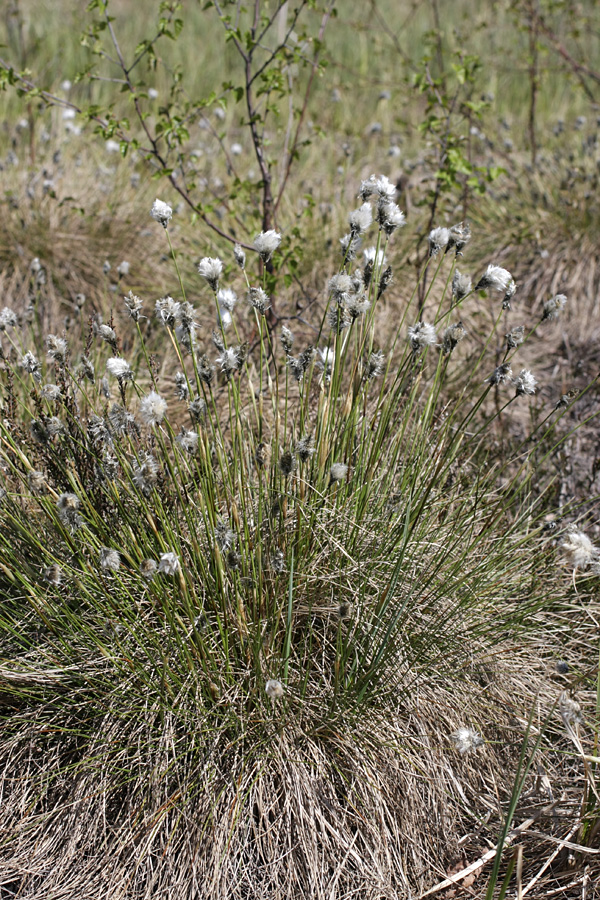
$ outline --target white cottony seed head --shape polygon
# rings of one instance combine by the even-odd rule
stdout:
[[[503,309],[507,310],[511,310],[511,302],[516,292],[517,288],[516,282],[511,278],[511,279],[506,289],[503,300]]]
[[[157,198],[153,205],[150,213],[153,219],[160,223],[166,229],[172,216],[173,212],[172,208],[166,203]]]
[[[194,331],[197,326],[195,319],[195,309],[189,302],[185,301],[180,304],[178,316],[178,320],[181,327],[184,331],[190,332]]]
[[[233,321],[231,313],[226,309],[219,306],[218,309],[217,321],[217,325],[221,328],[223,332],[229,328]]]
[[[458,269],[455,270],[452,282],[452,298],[459,301],[469,294],[472,289],[471,277],[469,275],[460,273]]]
[[[280,699],[284,696],[284,688],[282,684],[279,680],[273,679],[269,679],[266,683],[265,687],[265,691],[269,697],[273,700]]]
[[[333,463],[330,469],[330,482],[335,482],[340,481],[346,478],[348,471],[348,467],[345,463]]]
[[[152,579],[156,573],[158,567],[156,561],[152,559],[144,559],[140,565],[140,573],[142,577],[148,580],[148,581]]]
[[[398,228],[406,224],[405,214],[400,209],[396,203],[390,200],[379,200],[377,207],[377,221],[381,229],[389,236]]]
[[[363,250],[363,258],[364,266],[371,262],[374,268],[384,268],[388,262],[384,252],[380,247],[379,251],[375,246],[372,246]]]
[[[167,410],[167,403],[156,391],[151,391],[140,403],[140,415],[145,425],[157,425],[161,423]]]
[[[313,360],[316,352],[312,346],[309,346],[297,357],[288,356],[287,361],[287,365],[296,381],[301,382],[305,373]]]
[[[254,240],[254,246],[264,262],[267,262],[280,244],[282,239],[280,234],[274,230],[270,229],[257,235]]]
[[[361,245],[361,236],[350,234],[345,235],[340,239],[340,243],[345,263],[354,260]]]
[[[176,443],[186,452],[192,455],[197,451],[199,440],[198,434],[194,431],[182,429],[181,433],[175,437]]]
[[[228,377],[239,368],[239,362],[238,355],[234,346],[223,350],[220,356],[217,357],[216,361],[220,366],[222,372]]]
[[[158,572],[168,575],[176,575],[181,569],[179,558],[174,552],[168,552],[161,554],[158,566]]]
[[[333,332],[335,334],[341,334],[344,329],[350,327],[351,321],[346,309],[338,305],[331,305],[328,311],[326,320],[329,327]]]
[[[120,564],[120,555],[118,551],[108,548],[102,548],[100,551],[100,567],[106,570],[118,571]]]
[[[457,256],[460,254],[464,247],[471,237],[471,232],[469,224],[465,222],[461,222],[449,228],[450,234],[448,245],[448,250],[454,248]]]
[[[510,349],[514,349],[525,341],[524,325],[516,326],[510,332],[506,334],[507,348]]]
[[[512,377],[512,369],[508,363],[504,363],[497,367],[492,374],[486,381],[493,385],[503,385],[509,383]]]
[[[587,535],[575,526],[571,526],[562,544],[562,548],[566,551],[574,568],[586,569],[590,563],[598,558],[599,554],[598,549],[587,536]]]
[[[458,343],[463,340],[467,333],[461,321],[447,327],[442,334],[442,344],[441,344],[443,353],[447,355],[453,352]]]
[[[122,358],[118,357],[108,358],[106,365],[106,371],[111,375],[119,380],[119,382],[132,381],[133,379],[133,372],[129,364]]]
[[[333,348],[326,347],[322,349],[319,347],[318,352],[319,359],[317,361],[317,366],[323,371],[325,384],[329,382],[335,360],[335,352]]]
[[[234,247],[234,257],[235,261],[239,267],[243,270],[245,269],[246,259],[246,254],[241,245],[237,244]]]
[[[80,501],[76,494],[65,492],[59,496],[56,502],[59,516],[62,522],[74,530],[81,526],[82,520],[78,513],[80,506]]]
[[[232,312],[238,300],[237,296],[233,290],[229,288],[223,288],[218,291],[217,297],[218,305],[217,325],[224,331],[232,324]]]
[[[146,496],[150,496],[152,491],[152,486],[157,483],[159,472],[159,466],[157,461],[152,454],[146,452],[132,468],[132,480],[136,487]]]
[[[217,300],[221,308],[230,312],[232,312],[238,300],[236,293],[230,288],[221,288],[217,294]]]
[[[205,278],[211,288],[215,291],[217,291],[220,277],[223,270],[223,262],[218,258],[214,258],[204,257],[198,265],[198,273]]]
[[[346,295],[342,305],[349,315],[352,321],[356,320],[361,315],[365,314],[369,309],[371,304],[367,296],[364,292],[360,291]]]
[[[427,323],[419,322],[412,326],[409,325],[407,339],[411,346],[412,351],[416,354],[423,351],[427,346],[435,344],[437,339],[435,327]]]
[[[456,748],[462,756],[476,749],[484,744],[483,738],[474,730],[466,727],[461,727],[452,735],[452,739]]]
[[[28,473],[28,485],[30,490],[34,493],[40,493],[44,492],[46,485],[46,479],[44,473],[38,470],[33,470]]]
[[[46,568],[45,568],[42,574],[43,579],[54,586],[58,586],[62,583],[63,574],[62,570],[58,564],[53,564]]]
[[[222,553],[227,553],[233,546],[235,539],[235,532],[229,527],[229,523],[225,520],[221,519],[217,521],[215,528],[215,543]]]
[[[537,381],[531,372],[526,369],[522,369],[519,374],[514,380],[517,395],[534,395]]]
[[[329,291],[337,302],[342,302],[344,298],[344,295],[354,290],[354,282],[352,277],[346,273],[341,273],[334,276],[329,280],[328,287]]]
[[[116,350],[116,334],[113,328],[106,324],[100,324],[96,325],[94,329],[95,333],[97,333],[101,339],[108,343]]]
[[[332,366],[335,360],[335,352],[332,348],[326,347],[322,349],[320,348],[317,350],[320,357],[319,363],[320,362],[323,368]]]
[[[256,310],[259,315],[265,315],[266,311],[270,308],[270,299],[264,290],[259,287],[251,287],[248,292],[247,299],[251,306]]]
[[[569,696],[565,691],[560,695],[559,704],[559,712],[566,726],[578,725],[584,723],[584,718],[582,713],[580,704]]]
[[[563,294],[559,294],[544,302],[543,310],[542,321],[558,319],[559,313],[565,308],[567,301],[567,297]]]
[[[42,395],[46,400],[52,401],[59,400],[62,395],[60,389],[57,385],[49,383],[44,385],[41,390]]]
[[[396,191],[396,186],[390,181],[388,177],[384,175],[380,175],[375,178],[375,191],[379,198],[391,200],[395,197]]]
[[[310,459],[311,455],[315,453],[316,449],[313,444],[313,440],[312,435],[307,435],[297,441],[294,450],[296,455],[301,462],[305,463]]]
[[[32,375],[35,381],[40,382],[41,380],[41,365],[32,352],[28,351],[21,359],[20,366],[27,372]]]
[[[65,360],[67,349],[67,345],[66,341],[50,333],[46,339],[47,351],[49,357],[59,364],[63,364]]]
[[[201,398],[196,398],[188,404],[188,410],[193,423],[196,424],[200,423],[206,414],[207,407],[205,401]]]
[[[17,324],[17,317],[13,310],[8,307],[4,307],[0,313],[0,331],[4,331],[8,327],[15,327]]]
[[[361,181],[359,196],[364,202],[374,195],[382,199],[393,200],[396,193],[396,186],[384,175],[377,176],[372,174],[369,179]]]
[[[127,296],[124,297],[125,304],[130,316],[134,321],[138,321],[140,317],[140,311],[142,307],[142,300],[130,290]]]
[[[507,292],[514,282],[513,278],[509,271],[499,266],[489,264],[484,274],[475,287],[475,290],[494,290],[503,292]]]
[[[60,495],[57,500],[57,506],[59,510],[77,510],[80,505],[80,501],[76,494],[67,492]]]
[[[289,356],[293,347],[294,340],[294,336],[290,329],[283,324],[281,332],[281,342],[284,349],[285,353]]]
[[[180,315],[180,303],[176,301],[170,296],[166,296],[157,300],[155,304],[155,315],[168,327],[174,328]]]
[[[364,202],[361,207],[352,211],[349,215],[349,222],[351,233],[355,235],[364,233],[369,228],[372,223],[373,218],[371,205],[367,202]]]
[[[429,250],[430,256],[434,256],[447,249],[451,237],[449,229],[444,227],[437,227],[430,232],[428,240],[429,240]]]
[[[189,388],[186,376],[180,371],[175,374],[175,396],[180,400],[189,400]]]
[[[364,365],[363,376],[367,381],[380,376],[383,372],[385,363],[385,356],[381,350],[378,350],[370,353]]]

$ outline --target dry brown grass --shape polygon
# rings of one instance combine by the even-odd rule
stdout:
[[[525,730],[528,704],[535,703],[541,715],[554,702],[559,686],[543,665],[533,667],[529,651],[515,647],[513,655],[490,661],[487,681],[474,672],[481,696],[457,710],[457,698],[434,679],[424,681],[412,697],[345,727],[342,721],[307,730],[298,704],[292,717],[266,705],[240,729],[235,689],[219,700],[222,725],[207,744],[202,741],[205,724],[199,710],[167,715],[158,733],[153,726],[156,709],[122,720],[108,695],[100,708],[85,688],[79,688],[79,715],[97,717],[96,741],[81,759],[76,730],[58,740],[63,724],[59,710],[19,711],[20,729],[3,747],[1,832],[4,837],[0,878],[4,895],[31,898],[161,898],[209,900],[311,896],[318,900],[353,897],[378,900],[415,896],[443,878],[457,861],[477,859],[496,838],[503,806],[510,792],[510,778]],[[542,749],[516,820],[538,815],[536,829],[560,837],[574,818],[581,795],[581,767],[553,750]],[[482,722],[488,743],[476,757],[461,758],[451,747],[449,733],[470,718]],[[525,836],[527,877],[553,845],[546,842],[530,857],[531,840]],[[550,871],[543,882],[544,889],[566,881],[559,871]],[[554,807],[540,773],[547,772],[558,805]],[[477,897],[486,882],[485,870],[472,886]]]
[[[538,610],[540,642],[513,635],[484,660],[476,646],[465,648],[464,688],[456,689],[449,673],[422,672],[414,692],[368,710],[368,716],[324,724],[292,694],[287,715],[266,701],[247,717],[242,691],[222,691],[210,717],[186,690],[160,724],[158,704],[146,705],[135,683],[130,685],[135,702],[128,703],[127,684],[106,685],[106,664],[93,662],[75,677],[69,669],[23,674],[20,703],[15,697],[15,679],[0,671],[0,701],[13,722],[2,746],[0,788],[0,896],[45,900],[119,898],[126,900],[276,900],[303,896],[321,900],[414,898],[462,864],[476,859],[497,841],[531,707],[535,705],[533,737],[561,690],[593,671],[597,638],[596,596],[570,591],[567,572],[557,577],[553,556],[547,566],[548,608]],[[0,225],[0,283],[5,303],[22,312],[34,297],[29,262],[38,255],[48,272],[47,284],[36,299],[41,333],[60,332],[79,292],[86,293],[90,310],[108,316],[129,287],[149,301],[174,288],[173,272],[163,264],[163,234],[146,228],[154,185],[130,189],[127,168],[107,175],[86,161],[79,171],[68,167],[55,180],[59,197],[76,196],[61,208],[52,198],[27,197],[27,173],[0,173],[17,198]],[[539,238],[501,238],[491,217],[469,247],[464,268],[473,272],[491,261],[508,266],[520,283],[514,325],[521,305],[535,311],[546,297],[560,290],[570,296],[566,319],[546,330],[545,354],[530,361],[548,397],[586,386],[598,363],[595,346],[600,327],[598,302],[600,267],[594,246],[548,230],[543,244],[550,256],[541,259]],[[586,786],[585,765],[563,734],[543,742],[514,821],[536,816],[535,836],[524,834],[524,883],[533,878],[578,819]],[[574,435],[557,456],[558,495],[566,503],[597,495],[594,423]],[[330,219],[322,229],[317,221],[305,267],[279,310],[302,317],[307,304],[317,304],[329,271],[325,237],[338,233]],[[580,898],[586,864],[597,880],[597,857],[577,851],[575,873],[566,847],[527,895],[538,900],[549,895]],[[465,721],[478,723],[488,743],[477,755],[460,758],[448,736]],[[404,310],[409,268],[401,266],[378,314],[378,330]],[[190,272],[196,258],[213,250],[192,228],[175,223],[176,240]],[[132,265],[131,276],[113,294],[101,270],[105,258],[115,267],[125,257]],[[462,895],[483,897],[489,868],[482,871]],[[199,296],[202,331],[212,328],[213,311]],[[553,666],[558,656],[568,657],[573,675],[558,677]],[[594,699],[590,690],[577,693],[592,723]],[[413,259],[414,249],[399,241],[395,259]],[[485,300],[472,332],[489,325]],[[591,415],[597,409],[597,394],[587,393],[584,410]],[[582,729],[586,751],[593,752],[592,727]],[[526,426],[517,419],[510,424],[519,438]],[[85,215],[72,210],[84,198]],[[549,621],[557,640],[548,644]],[[69,693],[68,715],[60,700]],[[108,193],[96,196],[102,182]]]

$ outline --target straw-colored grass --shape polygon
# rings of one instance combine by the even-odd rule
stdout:
[[[324,68],[308,101],[305,133],[275,220],[283,242],[266,266],[250,248],[244,273],[234,264],[232,246],[183,204],[169,180],[152,181],[144,160],[130,151],[124,160],[88,129],[78,135],[57,109],[9,93],[2,188],[7,202],[0,226],[1,343],[0,500],[0,895],[42,898],[381,898],[417,897],[487,853],[488,859],[461,887],[489,900],[505,881],[537,898],[560,888],[579,898],[597,872],[599,695],[597,609],[599,559],[597,513],[597,334],[593,124],[551,138],[544,130],[564,109],[572,119],[586,108],[561,71],[543,83],[539,99],[540,167],[528,170],[526,34],[510,23],[479,31],[486,62],[475,90],[498,96],[472,135],[461,115],[450,124],[469,140],[472,163],[507,169],[481,196],[464,193],[464,179],[438,198],[433,226],[457,224],[466,206],[474,236],[462,251],[428,256],[427,233],[440,158],[433,130],[418,134],[425,101],[403,85],[423,54],[436,3],[399,10],[394,3],[348,4],[328,26]],[[237,107],[229,104],[224,119],[211,105],[190,127],[190,168],[207,217],[251,248],[262,215],[257,161]],[[113,97],[110,83],[58,87],[82,65],[83,51],[46,22],[46,6],[23,2],[22,60],[39,81],[80,105]],[[369,273],[362,255],[345,262],[338,247],[362,179],[381,169],[391,175],[409,222],[389,239],[373,225],[363,241],[385,249],[387,261]],[[237,63],[232,47],[198,67],[194,32],[205,19],[199,6],[185,11],[188,27],[164,52],[155,81],[162,101],[177,52],[195,96],[206,96]],[[488,263],[504,266],[517,281],[516,294],[472,289],[459,301],[451,287],[457,267],[477,284]],[[200,257],[223,258],[222,284],[240,296],[227,329],[217,295],[195,270]],[[467,3],[440,9],[444,40],[432,50],[448,63],[461,38],[449,27],[474,11]],[[510,870],[511,850],[489,857],[501,838],[523,822],[524,867]],[[114,5],[123,45],[131,51],[138,25],[126,1]],[[166,323],[154,306],[165,295],[194,306]],[[167,232],[149,214],[156,195],[176,207]],[[250,286],[267,290],[273,307],[263,317],[245,300]],[[545,302],[561,292],[569,298],[557,321],[543,320]],[[359,277],[337,300],[328,279],[345,270]],[[143,302],[139,322],[129,317],[123,298],[131,289]],[[444,328],[462,322],[466,334],[456,347],[444,343]],[[409,332],[421,319],[437,331],[420,345]],[[363,304],[352,325],[334,333],[356,298]],[[155,423],[146,414],[152,390],[168,402],[165,416],[154,398]],[[515,378],[530,368],[539,382],[532,394]],[[267,136],[276,148],[285,140],[285,116]],[[506,109],[513,110],[513,149],[504,145]],[[221,27],[211,19],[209,47],[223,48]],[[586,36],[577,47],[592,68],[597,64]],[[379,374],[367,379],[369,357],[381,349]],[[522,324],[525,342],[511,347],[505,335]],[[295,100],[307,72],[290,72]],[[388,261],[395,277],[378,297]],[[468,753],[455,733],[472,729]],[[63,36],[62,70],[52,62]],[[111,376],[127,361],[132,377]],[[13,21],[8,50],[19,49]],[[226,372],[229,347],[241,348]]]

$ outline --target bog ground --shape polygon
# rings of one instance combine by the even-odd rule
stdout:
[[[600,15],[595,3],[514,2],[226,2],[92,1],[85,12],[76,3],[12,0],[2,9],[0,224],[0,897],[208,900],[464,897],[600,897],[599,751],[600,705],[598,431]]]

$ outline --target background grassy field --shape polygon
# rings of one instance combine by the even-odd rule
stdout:
[[[596,266],[595,241],[598,225],[594,79],[581,88],[577,63],[597,72],[597,9],[558,3],[544,19],[571,62],[561,56],[551,38],[538,34],[534,131],[539,150],[533,167],[530,147],[531,61],[526,4],[414,4],[344,3],[325,31],[324,67],[313,82],[302,138],[306,141],[279,214],[278,226],[289,232],[310,206],[316,227],[306,229],[302,240],[310,242],[309,271],[326,249],[360,178],[378,170],[403,181],[402,199],[418,234],[429,222],[424,195],[439,164],[441,134],[427,129],[426,98],[413,86],[415,77],[427,70],[433,79],[451,71],[461,57],[477,56],[480,62],[472,84],[463,89],[460,98],[483,104],[480,120],[467,121],[463,111],[455,110],[450,123],[474,164],[506,170],[474,204],[466,204],[459,185],[444,197],[443,219],[465,212],[476,225],[482,256],[517,244],[530,289],[550,290],[546,252],[554,258],[582,245],[587,274],[576,285],[592,293]],[[148,180],[148,169],[129,159],[123,162],[85,127],[85,149],[67,131],[59,109],[44,111],[10,93],[5,94],[4,148],[11,155],[5,168],[4,198],[8,208],[19,206],[20,215],[8,215],[1,250],[15,260],[15,249],[25,257],[62,252],[62,235],[77,233],[70,250],[86,255],[84,236],[89,231],[94,247],[87,261],[88,270],[103,263],[96,241],[103,241],[109,254],[112,239],[125,250],[135,240],[134,209],[142,210],[159,187]],[[158,91],[158,99],[145,103],[152,120],[167,97],[173,69],[180,68],[185,95],[195,103],[214,95],[207,122],[192,127],[188,148],[198,150],[196,200],[215,207],[218,218],[232,211],[240,216],[241,238],[253,233],[257,204],[238,191],[239,201],[222,205],[232,180],[225,167],[223,150],[239,144],[240,156],[228,155],[241,181],[258,182],[260,176],[245,127],[243,104],[236,104],[222,86],[225,82],[242,83],[235,48],[222,40],[223,29],[216,16],[195,3],[185,4],[185,26],[177,42],[162,40],[158,69],[143,73],[145,83]],[[35,71],[37,85],[65,96],[59,85],[93,63],[99,78],[119,77],[109,64],[90,56],[80,40],[85,25],[81,9],[68,4],[20,3],[4,5],[6,62]],[[117,112],[131,117],[131,105],[117,83],[85,79],[69,88],[68,99],[82,107],[110,100]],[[157,10],[144,3],[144,14],[122,2],[114,5],[122,46],[132,48],[144,37],[153,34]],[[275,172],[280,165],[287,120],[287,99],[278,118],[271,117],[268,131]],[[308,73],[302,67],[290,75],[298,107]],[[50,214],[61,221],[58,241],[55,227],[50,247],[43,246]],[[451,105],[457,84],[449,78],[443,103]],[[204,243],[212,237],[198,226],[189,239]],[[43,194],[43,182],[55,184],[56,198]],[[313,34],[320,19],[316,12],[306,20]],[[128,183],[133,170],[142,177],[135,190]],[[38,178],[28,175],[27,164],[35,161]],[[567,281],[577,269],[569,258]],[[36,191],[35,213],[28,211]],[[138,281],[146,265],[136,267]],[[444,118],[442,106],[432,114]],[[18,230],[27,221],[27,235]],[[177,218],[183,228],[188,216]]]
[[[317,43],[326,4],[304,11],[277,77],[256,101],[261,141],[278,203],[268,224],[283,236],[272,265],[259,263],[251,242],[265,224],[260,162],[250,133],[239,54],[212,5],[183,0],[178,39],[160,38],[155,65],[136,68],[141,122],[106,31],[89,31],[102,14],[68,1],[9,0],[2,5],[1,67],[6,77],[0,136],[0,289],[11,316],[1,319],[0,709],[5,729],[1,739],[0,896],[38,898],[390,898],[419,896],[510,838],[520,849],[500,852],[434,896],[594,897],[600,875],[598,591],[600,542],[597,429],[600,316],[599,191],[600,11],[596,3],[340,0]],[[333,337],[329,280],[343,265],[338,246],[363,180],[377,172],[389,176],[408,223],[385,244],[394,279],[379,297],[383,265],[364,287],[371,307],[351,328]],[[215,296],[196,272],[201,257],[223,258],[222,286],[264,285],[273,305],[266,317],[238,312],[226,340],[250,347],[233,378],[218,370],[204,383],[201,353],[214,365]],[[159,3],[111,0],[119,49],[128,60],[157,29]],[[473,289],[458,303],[452,285],[457,266],[477,283],[489,262],[509,269],[518,287],[510,309],[494,291]],[[182,335],[151,312],[166,294],[193,303],[198,352],[187,356]],[[429,256],[428,231],[468,220],[473,235],[462,254]],[[313,343],[319,349],[299,386],[280,344],[283,325],[295,332],[294,354]],[[506,393],[497,369],[511,359],[539,379],[535,394]],[[146,151],[147,127],[185,125],[180,143],[163,141],[166,174]],[[168,399],[169,416],[153,425],[141,416],[143,399],[155,388]],[[420,319],[436,325],[438,343],[414,349],[406,334]],[[181,564],[147,579],[139,565],[172,552]],[[363,378],[369,352],[382,348],[386,362],[381,383]],[[103,381],[107,358],[131,363],[133,379]],[[149,215],[156,196],[175,210],[167,234]],[[263,42],[266,56],[295,13],[289,3]],[[467,338],[446,355],[441,335],[461,318]],[[130,291],[142,298],[145,319],[128,319],[122,298]],[[196,393],[208,403],[206,418],[190,420],[187,402]],[[235,267],[231,237],[249,248],[246,274]],[[545,304],[558,293],[569,299],[559,318],[549,318]],[[514,355],[505,335],[521,324],[527,339]],[[28,349],[41,361],[40,379],[23,365]],[[53,351],[49,334],[68,341],[67,357]],[[466,748],[455,734],[468,726],[477,740]],[[316,443],[303,459],[297,444],[310,434]],[[284,696],[270,698],[264,684],[277,679]],[[82,373],[82,355],[95,366],[95,381]],[[259,10],[270,15],[278,5],[261,0]]]

